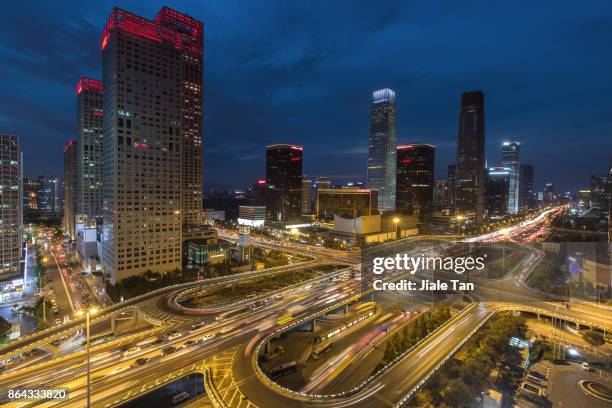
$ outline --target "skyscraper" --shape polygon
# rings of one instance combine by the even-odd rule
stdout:
[[[63,221],[64,229],[74,240],[75,236],[75,219],[77,212],[77,201],[76,203],[77,187],[78,147],[76,142],[73,140],[69,140],[64,148],[64,219]]]
[[[75,206],[77,214],[87,216],[91,221],[102,218],[102,175],[101,162],[103,127],[103,108],[102,81],[86,77],[82,77],[79,81],[76,88],[77,100],[77,142],[76,146],[78,153],[76,172]]]
[[[396,211],[401,214],[410,215],[418,215],[421,220],[429,215],[433,210],[433,195],[434,173],[435,148],[432,144],[416,143],[397,146],[397,173],[396,184],[397,192]]]
[[[551,204],[555,201],[554,194],[554,188],[553,183],[549,182],[545,184],[543,198],[544,204]]]
[[[367,177],[368,188],[378,190],[378,208],[382,213],[395,210],[396,192],[396,123],[395,92],[390,89],[382,89],[374,92],[371,110],[369,143]]]
[[[164,272],[180,268],[182,264],[182,236],[201,216],[202,184],[201,159],[202,79],[203,24],[192,18],[164,6],[152,21],[115,7],[104,28],[102,37],[103,61],[103,119],[104,139],[102,155],[103,206],[102,265],[114,281],[149,271]]]
[[[302,191],[302,168],[303,148],[300,146],[286,144],[271,145],[266,147],[266,182],[268,187],[266,195],[266,201],[267,219],[278,222],[296,221],[300,219],[301,215]]]
[[[512,170],[504,166],[494,166],[496,167],[489,168],[487,173],[485,194],[486,210],[489,218],[503,217],[508,213],[509,189]]]
[[[519,195],[520,181],[520,143],[516,141],[506,142],[508,141],[502,143],[502,160],[504,167],[510,169],[508,199],[508,214],[518,214],[520,194]]]
[[[533,166],[526,164],[520,164],[519,181],[519,207],[525,210],[533,208],[535,203],[534,196],[533,180],[534,170]]]
[[[455,204],[460,210],[474,213],[476,223],[481,224],[483,217],[483,204],[485,161],[485,129],[484,94],[480,90],[461,94],[461,107],[459,117],[459,127],[457,148]]]
[[[316,190],[314,187],[313,182],[311,178],[307,176],[302,176],[302,214],[313,214],[316,201]]]
[[[41,184],[38,179],[24,178],[22,183],[23,187],[23,201],[24,211],[32,210],[37,211],[38,209],[38,194],[40,190]]]
[[[60,194],[61,186],[61,182],[57,177],[47,176],[42,176],[38,176],[39,188],[37,199],[38,210],[42,213],[47,215],[58,216],[62,213],[62,202]]]
[[[0,267],[0,282],[18,277],[21,273],[23,222],[22,171],[22,156],[19,138],[14,135],[0,134],[0,221]]]

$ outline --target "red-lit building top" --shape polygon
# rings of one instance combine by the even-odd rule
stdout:
[[[77,142],[75,140],[69,139],[66,144],[64,148],[64,152],[67,152],[71,147],[72,146],[77,144]]]
[[[152,21],[139,16],[119,8],[114,8],[103,30],[102,41],[102,49],[106,48],[111,32],[115,29],[121,30],[130,34],[157,42],[168,42],[173,44],[176,49],[195,53],[201,56],[203,49],[203,24],[200,22],[184,14],[178,12],[167,7],[163,7]]]
[[[98,80],[86,77],[81,77],[76,87],[76,89],[77,95],[81,94],[83,91],[92,90],[96,90],[100,92],[101,94],[102,90],[102,82]]]

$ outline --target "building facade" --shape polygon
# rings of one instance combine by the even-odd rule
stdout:
[[[303,176],[302,179],[302,214],[308,215],[313,213],[316,200],[316,190],[313,184],[313,180],[307,176]]]
[[[371,107],[370,128],[368,151],[367,188],[378,190],[378,209],[382,212],[390,212],[395,209],[396,197],[396,117],[395,92],[390,89],[382,89],[373,92],[373,102]]]
[[[371,189],[344,188],[340,189],[318,189],[316,210],[317,218],[330,221],[333,220],[335,215],[345,218],[357,218],[363,216],[375,215],[378,214],[378,191]]]
[[[480,91],[462,93],[461,98],[461,106],[460,110],[455,183],[455,205],[460,211],[475,213],[475,222],[478,224],[482,223],[484,208],[485,152],[485,126],[484,93]]]
[[[405,215],[417,215],[421,220],[432,214],[433,208],[434,171],[435,151],[435,146],[430,144],[418,143],[397,145],[396,212]]]
[[[524,211],[535,207],[535,194],[533,182],[534,170],[533,166],[528,164],[520,164],[519,181],[519,208]]]
[[[508,204],[510,193],[510,181],[512,173],[511,169],[504,166],[496,166],[488,169],[486,184],[486,210],[488,218],[493,218],[502,217],[508,214]]]
[[[101,163],[103,128],[103,105],[102,82],[98,80],[86,77],[82,77],[79,81],[76,88],[77,100],[77,130],[78,134],[77,141],[78,160],[77,167],[76,210],[78,214],[84,215],[94,220],[101,220],[102,214],[102,174]]]
[[[266,182],[267,186],[266,201],[267,219],[276,222],[287,222],[299,220],[301,216],[302,202],[302,168],[303,148],[300,146],[286,144],[271,145],[266,147]]]
[[[24,211],[30,210],[34,211],[38,210],[38,194],[40,190],[41,184],[38,179],[27,178],[23,178],[23,205]]]
[[[455,204],[455,194],[456,188],[455,184],[456,174],[456,164],[452,164],[448,166],[447,175],[448,184],[449,190],[449,206],[454,208]]]
[[[329,189],[333,188],[332,183],[330,178],[325,176],[321,176],[317,178],[315,183],[316,189]]]
[[[63,219],[64,231],[69,234],[72,239],[76,238],[75,224],[77,212],[77,185],[78,181],[77,177],[78,159],[78,144],[73,140],[69,140],[64,148],[64,215]]]
[[[509,181],[508,204],[508,214],[518,214],[519,210],[520,192],[520,143],[516,141],[510,141],[508,142],[503,142],[502,147],[502,162],[504,167],[510,169]]]
[[[0,276],[0,282],[19,277],[22,273],[21,263],[22,259],[23,218],[22,157],[20,141],[16,135],[0,134],[0,221]]]
[[[450,191],[449,182],[446,180],[435,180],[434,184],[433,195],[433,204],[434,210],[440,211],[446,209],[450,207]]]
[[[38,176],[39,187],[37,201],[38,210],[43,214],[47,215],[58,216],[62,214],[62,200],[60,191],[62,188],[59,178],[47,176]]]
[[[115,7],[104,28],[102,39],[103,73],[103,112],[102,187],[103,193],[102,266],[114,282],[131,275],[140,275],[150,270],[161,273],[180,268],[182,264],[182,243],[184,227],[201,218],[201,145],[203,23],[164,6],[152,21]]]

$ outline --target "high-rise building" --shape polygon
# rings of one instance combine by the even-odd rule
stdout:
[[[435,210],[443,210],[449,208],[450,204],[450,191],[449,182],[446,180],[435,180],[434,184],[433,195],[433,206]]]
[[[318,189],[317,196],[316,214],[318,219],[333,220],[335,214],[344,218],[356,218],[362,216],[374,215],[378,213],[377,204],[378,203],[377,190],[353,188],[344,188],[340,189]]]
[[[23,206],[24,210],[38,210],[38,194],[41,188],[41,184],[39,180],[30,178],[23,178]]]
[[[0,282],[21,276],[22,270],[21,265],[22,255],[23,216],[22,177],[22,156],[19,138],[14,135],[0,134],[0,253]]]
[[[458,135],[455,188],[455,204],[458,209],[475,214],[475,223],[480,224],[483,218],[483,201],[485,173],[485,128],[484,93],[480,91],[474,91],[461,94],[461,107],[459,117],[459,130]]]
[[[182,241],[191,224],[199,222],[202,212],[201,126],[202,112],[203,23],[164,6],[152,21],[115,7],[104,28],[102,37],[103,75],[103,119],[102,180],[103,200],[102,265],[113,281],[148,271],[164,272],[180,268],[182,264]]]
[[[509,168],[510,170],[509,182],[508,211],[509,214],[518,214],[520,195],[520,143],[516,141],[507,141],[502,143],[502,160],[504,167]]]
[[[544,204],[551,204],[555,201],[554,192],[554,188],[553,183],[549,182],[544,185],[543,200]]]
[[[396,194],[396,119],[395,92],[390,89],[382,89],[374,92],[371,110],[367,176],[367,187],[378,191],[378,209],[382,212],[389,212],[395,210]]]
[[[78,158],[78,144],[73,140],[69,140],[64,148],[64,223],[64,229],[73,239],[76,237],[75,232],[75,223],[77,212],[77,188],[78,182],[77,178]]]
[[[396,211],[401,214],[408,215],[416,215],[422,219],[430,215],[433,209],[434,166],[435,156],[435,148],[432,144],[418,143],[397,145],[397,163],[396,192],[397,196],[396,205]]]
[[[79,81],[76,88],[77,100],[77,145],[78,156],[76,178],[76,209],[77,213],[88,217],[92,222],[96,219],[100,220],[102,216],[102,175],[101,162],[103,127],[103,105],[102,82],[98,80],[86,77],[82,77]]]
[[[607,189],[607,184],[608,174],[602,175],[591,175],[591,206],[606,210],[608,205],[609,199]]]
[[[447,175],[449,191],[449,203],[448,203],[450,207],[454,207],[455,205],[455,196],[456,186],[455,182],[456,178],[456,164],[452,164],[448,166],[448,173]]]
[[[266,189],[267,191],[266,178],[261,178],[263,179],[258,179],[257,183],[253,186],[254,194],[254,206],[264,206],[265,208],[266,202]]]
[[[510,180],[513,172],[510,168],[503,166],[496,166],[488,169],[486,184],[486,210],[489,218],[502,217],[508,213],[508,205],[510,189]]]
[[[519,179],[519,208],[522,210],[527,210],[533,208],[535,205],[535,194],[533,184],[533,180],[534,170],[532,165],[526,164],[520,164]]]
[[[299,146],[287,144],[274,144],[266,147],[266,178],[267,188],[266,200],[267,218],[272,221],[281,222],[285,222],[299,220],[301,216],[302,192],[301,194],[302,182],[302,168],[303,148]]]
[[[60,215],[62,212],[62,202],[60,192],[62,188],[59,178],[47,176],[38,176],[39,188],[37,202],[38,210],[42,213],[48,215]]]
[[[311,178],[307,176],[303,176],[302,179],[302,214],[308,215],[313,213],[316,200],[316,190],[314,186]]]

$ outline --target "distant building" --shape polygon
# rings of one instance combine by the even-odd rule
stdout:
[[[321,176],[316,179],[315,184],[317,189],[331,189],[332,187],[332,183],[330,177]]]
[[[263,226],[266,218],[266,206],[239,206],[239,216],[237,221],[239,225],[244,225],[253,227],[257,228]]]
[[[520,191],[520,143],[516,141],[509,142],[503,142],[502,149],[502,162],[504,166],[510,170],[509,180],[508,203],[508,208],[507,212],[510,214],[518,214],[519,209]]]
[[[302,209],[301,207],[302,214],[308,215],[313,213],[316,200],[316,189],[313,184],[313,180],[307,176],[302,176]]]
[[[38,179],[24,178],[23,181],[23,206],[24,210],[38,210],[38,194],[42,185]]]
[[[608,181],[608,175],[604,174],[605,175],[595,175],[591,176],[591,206],[597,207],[603,209],[607,209],[609,205],[609,201],[610,199],[607,187]]]
[[[382,89],[373,92],[373,102],[371,107],[370,130],[368,153],[367,182],[367,188],[378,190],[378,209],[382,212],[395,210],[396,196],[396,120],[395,93],[392,89]]]
[[[553,183],[549,182],[545,184],[543,194],[543,201],[545,205],[548,204],[552,204],[555,200]]]
[[[70,139],[64,147],[64,220],[63,218],[64,229],[70,236],[73,240],[76,236],[75,231],[75,218],[77,214],[77,188],[78,180],[77,176],[78,160],[78,147],[76,142]]]
[[[434,184],[433,195],[433,204],[434,210],[438,211],[446,209],[450,207],[450,183],[446,180],[435,180]]]
[[[488,218],[503,217],[508,213],[509,187],[512,169],[502,166],[496,166],[489,169],[487,174],[486,191],[486,207]]]
[[[60,191],[63,188],[58,177],[38,176],[39,188],[37,199],[37,203],[38,209],[41,213],[49,215],[60,215],[62,212],[62,205]]]
[[[0,282],[22,276],[22,257],[23,217],[22,176],[22,155],[20,141],[16,135],[0,134],[0,254]]]
[[[300,146],[286,144],[271,145],[266,147],[266,181],[267,185],[266,202],[267,218],[272,221],[277,222],[287,222],[296,221],[301,218],[302,200],[302,168],[303,148]]]
[[[466,92],[461,95],[461,107],[459,117],[459,127],[457,149],[455,189],[455,204],[461,211],[474,213],[477,225],[482,222],[484,210],[485,155],[485,126],[484,93],[480,91]]]
[[[316,214],[318,219],[333,220],[335,215],[346,218],[354,218],[358,217],[378,214],[378,191],[369,189],[359,189],[345,188],[343,189],[319,189],[317,192],[317,197]]]
[[[397,145],[396,210],[397,213],[407,215],[415,215],[422,219],[427,217],[433,212],[434,167],[435,155],[435,148],[432,144],[417,143]]]
[[[254,194],[255,198],[254,203],[255,206],[261,206],[265,207],[266,203],[266,192],[267,188],[266,179],[259,179],[256,183],[253,188],[254,190]]]
[[[532,165],[526,164],[520,164],[519,183],[519,208],[523,210],[531,209],[535,207],[535,195],[533,181],[534,173],[534,169]]]
[[[224,221],[226,216],[226,214],[224,210],[209,209],[204,209],[203,213],[203,217],[205,220],[209,220]]]

